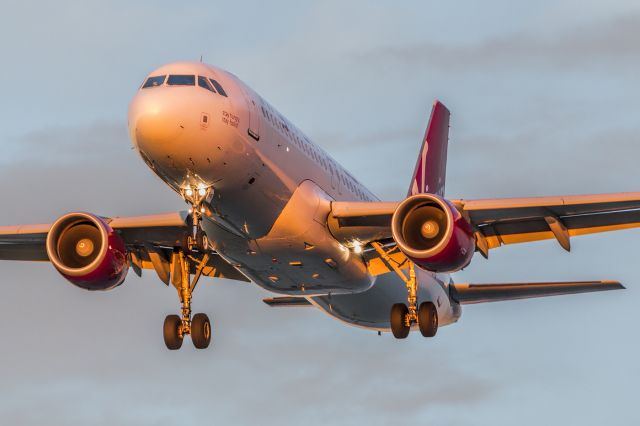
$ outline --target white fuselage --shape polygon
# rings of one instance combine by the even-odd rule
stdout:
[[[183,62],[166,65],[152,72],[149,77],[166,76],[161,84],[140,89],[130,104],[129,129],[135,147],[149,167],[174,190],[183,196],[187,188],[207,188],[211,194],[205,202],[206,212],[202,227],[218,252],[257,284],[276,293],[303,296],[330,315],[355,325],[381,330],[389,328],[389,310],[392,304],[406,301],[405,284],[393,273],[372,277],[363,258],[336,240],[326,225],[332,201],[373,201],[377,198],[333,159],[263,99],[232,74],[202,63]],[[419,271],[419,301],[432,300],[437,306],[440,326],[455,322],[460,315],[460,305],[450,300],[448,290],[449,276]],[[189,78],[173,78],[169,76],[194,76],[194,85]]]

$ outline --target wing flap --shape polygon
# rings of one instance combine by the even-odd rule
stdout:
[[[561,221],[570,237],[640,227],[640,210],[625,210],[591,213],[585,213],[573,216],[546,216],[530,217],[526,219],[497,219],[493,222],[487,223],[472,222],[485,237],[490,249],[504,245],[556,238],[545,218],[551,218]],[[495,215],[502,216],[502,212]]]
[[[467,283],[450,285],[449,288],[451,298],[461,304],[470,304],[531,298],[570,294],[602,291],[623,289],[625,288],[620,282],[614,281],[576,281],[574,282],[519,283],[485,284],[471,284]]]

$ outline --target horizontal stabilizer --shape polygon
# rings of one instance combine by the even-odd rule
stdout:
[[[312,306],[310,302],[306,299],[302,297],[275,297],[263,299],[263,302],[272,307],[297,307]]]
[[[461,304],[469,304],[520,299],[589,292],[623,289],[625,288],[622,284],[616,281],[578,281],[574,282],[519,283],[485,284],[453,284],[449,286],[451,298]]]

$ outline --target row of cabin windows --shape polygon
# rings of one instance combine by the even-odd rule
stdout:
[[[298,132],[291,131],[285,120],[277,114],[270,111],[270,108],[266,108],[261,105],[262,115],[276,127],[282,130],[282,132],[302,150],[319,164],[321,164],[325,169],[330,170],[330,169],[325,158],[314,149],[308,141],[304,141],[299,137]]]
[[[159,76],[153,76],[148,78],[142,86],[143,89],[148,88],[157,87],[165,84],[169,86],[195,86],[197,80],[197,85],[202,88],[221,95],[227,98],[227,94],[220,84],[214,79],[203,76],[187,75],[168,75],[168,79],[166,75],[161,75]]]
[[[366,199],[365,195],[353,178],[349,179],[345,177],[339,168],[332,162],[326,159],[326,157],[317,151],[306,138],[301,138],[297,132],[290,130],[285,120],[276,113],[272,113],[269,107],[261,106],[262,113],[265,119],[269,120],[273,126],[282,130],[282,132],[310,157],[338,179],[343,186],[348,188],[362,199]]]

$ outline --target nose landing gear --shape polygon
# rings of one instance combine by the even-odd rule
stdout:
[[[397,339],[403,339],[408,336],[412,325],[417,323],[421,334],[425,337],[432,337],[436,335],[438,326],[438,317],[437,310],[434,304],[430,301],[421,303],[418,309],[417,304],[417,284],[415,270],[415,266],[413,262],[409,262],[409,277],[407,278],[405,274],[390,257],[384,249],[379,243],[371,243],[375,250],[379,253],[381,257],[396,273],[405,283],[407,288],[407,304],[401,303],[397,303],[392,306],[390,314],[390,325],[392,333]]]
[[[204,211],[205,213],[204,203],[210,201],[213,195],[213,187],[208,187],[201,184],[196,187],[188,187],[181,192],[184,200],[191,205],[189,212],[191,217],[192,233],[188,236],[187,243],[189,250],[197,249],[200,252],[207,252],[210,247],[209,241],[206,235],[200,225]]]
[[[212,331],[211,323],[207,315],[199,312],[192,317],[191,306],[192,295],[210,258],[210,245],[206,235],[201,228],[202,215],[205,211],[204,203],[210,201],[213,194],[213,188],[200,185],[196,187],[190,186],[182,190],[182,195],[185,201],[191,205],[189,212],[191,219],[192,230],[187,239],[185,248],[178,248],[174,250],[171,260],[171,284],[176,288],[181,304],[181,316],[175,315],[170,315],[165,318],[163,333],[164,340],[168,349],[177,351],[181,346],[185,335],[191,335],[192,342],[197,349],[204,349],[208,347],[211,341]],[[196,271],[191,279],[191,270]]]
[[[206,314],[200,313],[191,316],[191,301],[193,292],[209,259],[209,254],[205,253],[199,261],[181,250],[177,250],[173,252],[171,282],[176,289],[181,303],[181,316],[175,315],[170,315],[165,318],[163,333],[165,343],[168,349],[175,350],[180,348],[185,335],[191,335],[194,346],[198,349],[204,349],[208,347],[211,341],[212,331],[210,320]],[[191,265],[195,265],[195,274],[191,280]]]

